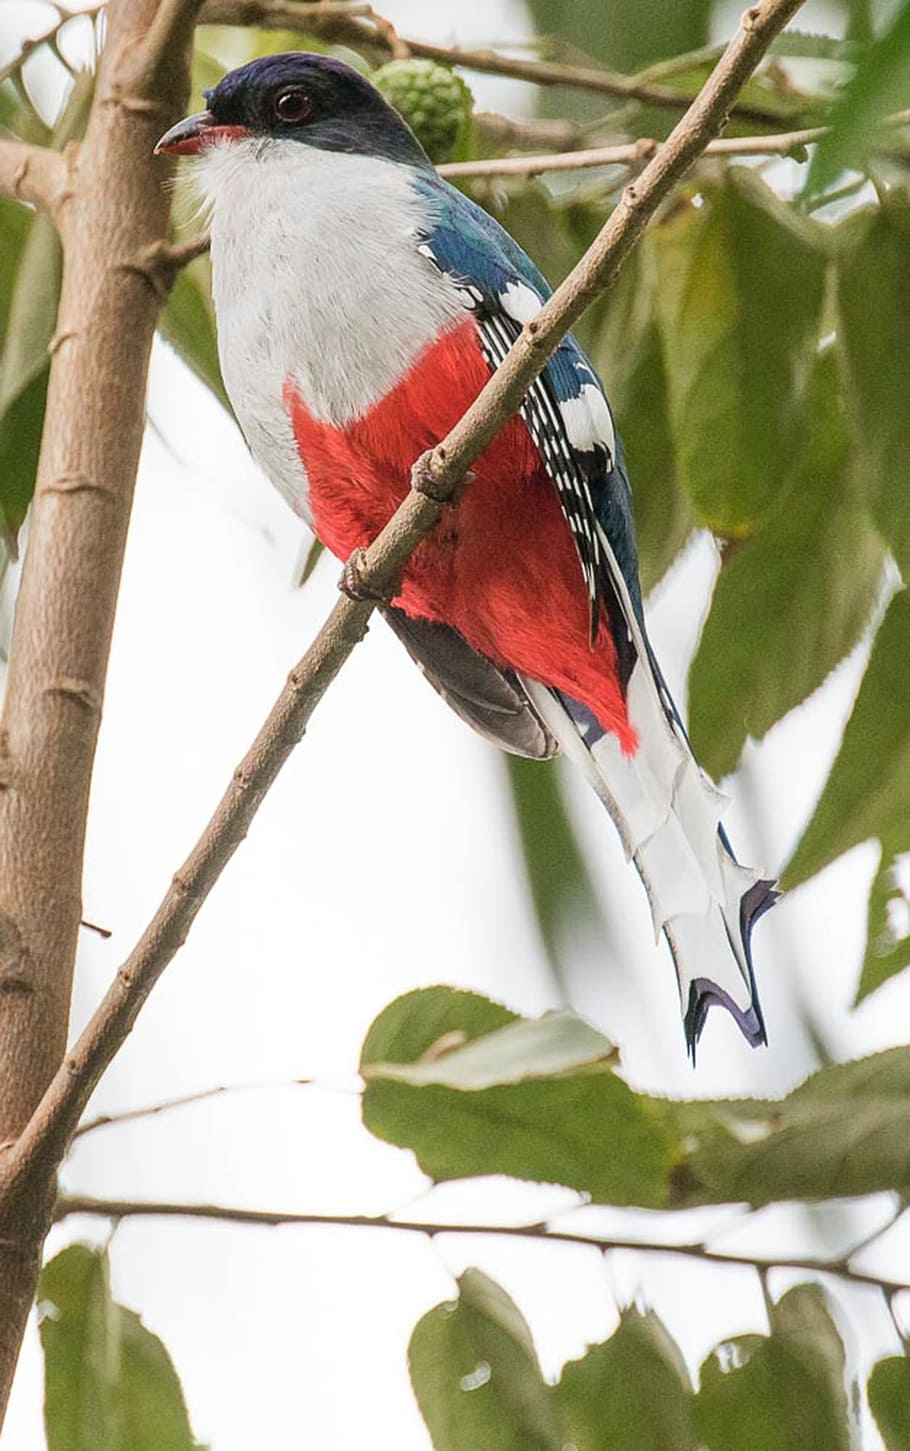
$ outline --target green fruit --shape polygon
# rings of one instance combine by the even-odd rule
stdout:
[[[389,62],[374,73],[372,79],[379,90],[410,126],[433,162],[438,163],[451,159],[456,150],[464,143],[470,124],[473,100],[469,87],[451,70],[432,61],[420,59],[402,59]]]

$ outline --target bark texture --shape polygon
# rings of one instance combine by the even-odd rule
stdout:
[[[64,276],[32,522],[14,630],[0,740],[0,1146],[16,1140],[64,1056],[81,899],[81,873],[88,799],[119,580],[142,435],[147,367],[159,299],[153,249],[166,234],[168,206],[161,163],[151,160],[154,141],[185,105],[188,69],[179,51],[166,68],[150,63],[142,40],[155,16],[158,0],[112,0],[95,101],[83,145],[68,153],[69,177],[56,215],[65,241]],[[0,1420],[3,1415],[34,1287],[52,1189],[52,1166],[40,1166],[0,1208]]]

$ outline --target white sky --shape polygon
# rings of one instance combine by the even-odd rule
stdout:
[[[112,1112],[207,1086],[335,1075],[334,1089],[262,1090],[93,1134],[76,1148],[63,1177],[72,1192],[360,1213],[402,1207],[443,1217],[516,1219],[554,1212],[573,1201],[564,1191],[492,1181],[426,1192],[411,1156],[378,1143],[362,1130],[350,1079],[368,1023],[399,992],[438,981],[472,988],[533,1014],[560,1001],[531,919],[500,758],[448,713],[378,621],[339,679],[97,1095],[94,1110]],[[216,1451],[376,1445],[422,1451],[430,1444],[406,1380],[406,1340],[421,1313],[452,1293],[454,1273],[475,1262],[501,1281],[528,1317],[547,1374],[613,1329],[618,1301],[639,1297],[658,1308],[694,1366],[718,1339],[765,1325],[761,1296],[751,1271],[712,1271],[677,1259],[624,1255],[467,1238],[436,1244],[390,1232],[329,1229],[256,1230],[155,1220],[126,1223],[112,1239],[113,1292],[165,1340],[183,1380],[197,1437]],[[333,603],[338,566],[325,558],[303,592],[291,588],[301,542],[300,525],[260,478],[222,411],[162,347],[154,357],[149,408],[158,432],[147,436],[130,538],[94,786],[86,865],[85,916],[112,929],[110,942],[82,934],[72,1029],[82,1026],[206,819],[284,679]],[[576,942],[568,972],[574,1005],[621,1045],[629,1078],[656,1091],[691,1094],[783,1092],[814,1065],[800,1008],[805,1003],[835,1057],[854,1057],[894,1040],[910,1002],[909,985],[899,980],[851,1014],[874,850],[861,847],[783,903],[756,931],[756,953],[772,1047],[751,1054],[726,1016],[712,1014],[694,1077],[686,1060],[669,957],[652,947],[647,903],[595,798],[574,782],[571,802],[610,924],[610,943]],[[825,778],[859,673],[856,660],[842,667],[818,696],[746,753],[728,823],[744,858],[775,869],[787,858]],[[652,635],[672,686],[680,694],[713,573],[712,550],[699,541],[650,603]],[[383,7],[403,31],[472,43],[528,34],[519,0],[452,5],[400,0]],[[793,1253],[838,1247],[886,1213],[884,1200],[763,1216],[747,1243]],[[1,1451],[43,1448],[40,1352],[30,1329]],[[896,1345],[879,1296],[836,1290],[843,1326],[863,1361]],[[678,1218],[592,1209],[592,1224],[658,1238],[678,1233]],[[517,107],[515,85],[471,78],[481,106]],[[53,1231],[49,1253],[75,1237],[102,1238],[105,1226],[85,1221]],[[689,1217],[693,1236],[731,1218],[720,1210]]]

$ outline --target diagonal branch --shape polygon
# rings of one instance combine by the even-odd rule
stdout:
[[[373,544],[358,560],[358,573],[368,598],[341,598],[306,654],[296,667],[193,850],[175,876],[149,926],[117,974],[103,1000],[60,1067],[19,1139],[0,1156],[0,1199],[59,1162],[94,1087],[129,1032],[154,983],[181,946],[201,906],[246,833],[254,815],[331,682],[365,632],[376,598],[394,590],[404,565],[422,537],[438,522],[446,503],[474,461],[520,405],[528,387],[585,307],[611,282],[664,196],[722,127],[732,103],[776,35],[799,8],[801,0],[766,0],[745,13],[743,24],[686,115],[623,196],[595,242],[534,320],[527,324],[507,358],[451,433],[415,466],[414,487]]]
[[[60,202],[66,182],[67,164],[60,153],[49,148],[20,141],[0,139],[0,195],[26,203],[52,215]]]
[[[858,1286],[874,1288],[892,1297],[910,1289],[910,1283],[854,1268],[851,1263],[855,1249],[836,1259],[801,1257],[768,1257],[721,1250],[703,1241],[669,1244],[627,1238],[605,1237],[552,1228],[546,1221],[522,1225],[407,1220],[390,1215],[347,1215],[238,1208],[216,1204],[96,1199],[88,1196],[62,1195],[53,1211],[56,1223],[70,1215],[84,1214],[115,1220],[140,1217],[195,1218],[251,1226],[273,1227],[292,1226],[309,1227],[324,1226],[380,1229],[435,1238],[444,1235],[481,1235],[585,1246],[603,1252],[620,1250],[697,1259],[707,1264],[746,1267],[764,1273],[777,1268],[829,1275]]]

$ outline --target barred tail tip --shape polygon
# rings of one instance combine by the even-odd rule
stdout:
[[[743,1006],[739,1005],[731,993],[711,978],[699,976],[689,982],[687,999],[684,1003],[683,1023],[688,1053],[694,1067],[697,1047],[710,1008],[716,1005],[723,1007],[730,1013],[749,1045],[753,1047],[765,1046],[768,1040],[765,1023],[757,993],[752,962],[751,933],[758,919],[772,907],[781,895],[774,882],[759,878],[744,892],[740,900],[739,931],[741,948],[738,952],[732,936],[730,943],[735,957],[745,971],[744,978],[749,991],[749,1001]],[[729,849],[725,838],[724,848]]]

